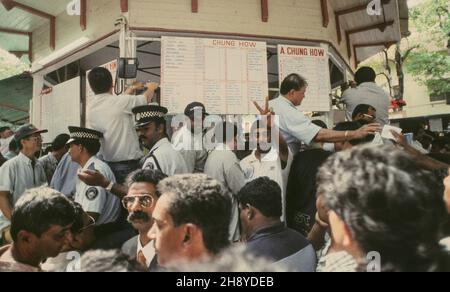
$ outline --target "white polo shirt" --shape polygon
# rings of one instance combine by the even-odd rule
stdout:
[[[98,156],[103,158],[106,162],[118,162],[132,160],[138,160],[144,156],[139,146],[139,142],[137,134],[135,130],[134,118],[132,112],[133,108],[138,106],[147,105],[147,98],[143,96],[133,96],[127,95],[115,96],[107,93],[93,96],[89,103],[87,111],[88,113],[87,127],[102,132],[104,136],[101,141],[101,148]]]
[[[293,160],[293,154],[289,151],[287,163],[286,167],[283,170],[281,160],[276,149],[272,148],[267,154],[261,154],[261,162],[256,156],[256,149],[248,156],[243,159],[240,163],[241,167],[243,171],[247,182],[254,180],[260,177],[268,177],[272,180],[278,183],[282,191],[282,221],[285,221],[286,205],[286,191],[289,174]]]
[[[302,142],[309,145],[317,135],[321,129],[320,127],[312,123],[312,121],[301,112],[293,103],[283,96],[281,94],[279,97],[269,102],[270,106],[279,118],[279,125],[277,125],[287,144],[293,155],[299,152],[300,148]]]
[[[88,186],[77,177],[76,184],[76,192],[74,200],[81,205],[84,211],[100,214],[95,224],[98,225],[114,222],[117,220],[120,214],[121,206],[119,198],[101,187],[96,187]],[[96,170],[105,176],[108,181],[115,183],[116,181],[113,173],[107,164],[102,161],[95,156],[92,156],[83,168],[83,170]]]
[[[5,162],[3,166],[0,169],[0,191],[10,192],[12,196],[12,202],[13,206],[26,190],[37,187],[42,186],[47,184],[47,180],[44,169],[39,161],[35,160],[35,165],[33,169],[32,164],[32,160],[20,152],[17,156]],[[10,221],[0,212],[0,231],[10,225]]]
[[[155,169],[159,170],[168,176],[172,176],[176,174],[184,174],[189,173],[187,166],[183,157],[179,152],[175,151],[172,145],[167,138],[163,138],[156,143],[152,148],[147,156],[143,165],[143,169]]]

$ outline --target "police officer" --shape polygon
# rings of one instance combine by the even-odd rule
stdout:
[[[147,105],[133,108],[132,112],[135,116],[136,126],[135,126],[138,133],[140,142],[147,148],[151,150],[150,151],[144,160],[143,169],[156,169],[169,176],[180,174],[188,173],[188,171],[184,158],[179,152],[175,151],[166,134],[166,122],[164,118],[168,111],[167,108],[156,105]]]
[[[70,149],[69,153],[73,161],[79,164],[83,170],[87,169],[97,171],[107,178],[112,184],[105,188],[99,187],[90,187],[77,178],[76,187],[75,202],[79,203],[86,212],[95,219],[97,225],[115,222],[119,218],[120,212],[120,202],[119,198],[115,196],[108,191],[116,181],[113,173],[108,165],[96,157],[100,147],[100,140],[104,134],[97,131],[85,128],[75,127],[69,127],[71,138],[68,142]]]
[[[11,215],[15,203],[27,189],[45,185],[47,181],[44,169],[41,163],[35,158],[35,154],[41,150],[42,142],[41,133],[46,133],[48,130],[40,130],[31,124],[27,124],[19,128],[15,133],[14,138],[19,146],[20,152],[17,156],[6,162],[0,169],[0,244],[11,241],[9,230]]]

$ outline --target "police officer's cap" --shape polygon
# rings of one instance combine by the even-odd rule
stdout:
[[[141,128],[147,125],[152,122],[160,120],[164,118],[168,111],[168,109],[164,107],[157,105],[145,105],[143,106],[139,106],[132,109],[132,111],[135,116],[136,128]]]
[[[94,130],[86,128],[80,127],[70,126],[68,127],[70,134],[70,138],[67,142],[67,144],[70,144],[76,141],[90,141],[95,142],[93,141],[98,141],[104,136],[101,132]]]

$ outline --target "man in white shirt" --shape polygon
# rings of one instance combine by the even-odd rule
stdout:
[[[135,107],[150,103],[155,91],[158,87],[158,83],[146,83],[147,90],[140,96],[130,96],[135,90],[144,88],[143,84],[134,85],[127,89],[124,95],[118,96],[112,95],[113,84],[111,73],[105,68],[98,67],[91,70],[88,76],[89,83],[95,95],[89,102],[87,113],[87,123],[88,127],[103,133],[102,145],[99,154],[103,160],[107,162],[116,176],[118,183],[123,183],[127,175],[133,171],[139,168],[139,159],[144,156],[139,146],[138,138],[134,129],[133,116],[131,110]]]
[[[180,152],[185,160],[189,173],[203,173],[204,167],[207,157],[207,152],[204,146],[204,138],[203,123],[206,116],[208,115],[204,105],[198,102],[193,102],[186,106],[184,113],[188,120],[186,124],[175,133],[172,138],[172,143],[175,149]]]
[[[350,88],[344,91],[342,95],[341,102],[346,105],[347,115],[347,119],[350,121],[352,117],[352,113],[359,104],[368,104],[372,106],[376,109],[377,115],[375,121],[382,126],[389,124],[389,118],[390,98],[384,90],[375,83],[376,75],[375,71],[369,67],[361,67],[355,74],[355,80],[358,86],[355,88]]]
[[[40,130],[29,123],[19,128],[16,132],[14,138],[17,141],[20,151],[19,155],[7,161],[0,169],[0,239],[7,242],[11,240],[9,233],[9,229],[12,211],[16,202],[26,190],[44,185],[47,183],[45,172],[40,162],[35,158],[35,154],[41,150],[42,142],[41,133],[47,132],[47,130]]]
[[[154,242],[149,238],[148,234],[154,222],[152,218],[152,214],[160,194],[156,188],[159,182],[167,176],[157,170],[151,170],[146,169],[142,170],[138,170],[132,173],[127,180],[128,182],[128,194],[122,200],[123,207],[127,209],[129,214],[127,220],[140,234],[125,242],[122,248],[122,252],[131,258],[136,260],[142,265],[151,270],[157,269]]]
[[[69,127],[71,138],[67,143],[71,145],[69,152],[72,160],[80,165],[82,169],[86,169],[95,170],[101,173],[111,182],[115,182],[114,175],[108,165],[95,156],[98,152],[100,148],[100,140],[102,136],[100,132],[90,129],[78,127]],[[96,220],[96,225],[99,225],[116,222],[120,214],[120,199],[102,187],[90,187],[77,178],[76,185],[76,192],[74,200],[81,205],[84,210]]]
[[[286,217],[286,188],[293,159],[293,156],[281,135],[279,135],[280,139],[283,139],[283,142],[279,141],[279,149],[275,147],[271,147],[271,132],[275,129],[268,128],[261,120],[257,120],[252,126],[251,134],[257,137],[257,148],[248,156],[241,160],[241,167],[244,173],[247,183],[260,177],[267,177],[276,182],[280,186],[281,192],[282,213],[281,220],[285,223]],[[269,147],[263,147],[260,145],[269,145]]]
[[[245,176],[247,183],[260,177],[268,177],[279,185],[282,192],[282,213],[281,220],[285,223],[286,201],[286,188],[293,157],[282,135],[278,133],[278,144],[272,145],[272,131],[277,132],[278,130],[272,121],[272,116],[263,116],[252,124],[250,135],[256,148],[251,154],[243,159],[240,164]],[[268,105],[268,101],[266,101],[266,110],[260,109],[261,114],[269,113]]]
[[[283,81],[280,88],[280,96],[270,102],[270,106],[272,107],[274,114],[279,116],[279,128],[290,149],[294,156],[299,150],[302,142],[309,145],[312,141],[317,142],[342,142],[362,138],[375,132],[380,130],[378,123],[366,125],[355,131],[350,131],[340,132],[321,128],[313,123],[297,108],[302,102],[305,97],[305,93],[307,88],[307,83],[305,79],[299,75],[294,73],[287,76]]]
[[[146,157],[142,169],[156,169],[168,176],[187,173],[188,171],[185,161],[182,155],[174,149],[167,137],[165,115],[168,111],[167,108],[156,105],[148,105],[144,106],[140,106],[132,109],[133,114],[135,114],[136,126],[136,130],[139,135],[139,140],[144,146],[150,150]]]

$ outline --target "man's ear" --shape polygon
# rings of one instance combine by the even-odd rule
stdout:
[[[199,229],[195,224],[189,223],[187,224],[185,224],[184,231],[184,235],[183,244],[188,244],[192,243],[193,238],[196,236],[199,230]]]
[[[248,204],[247,204],[245,209],[246,213],[246,216],[248,220],[252,220],[255,217],[256,211],[254,207]]]
[[[20,230],[17,236],[17,241],[20,241],[24,243],[31,243],[36,239],[36,235],[30,232],[24,230]]]

